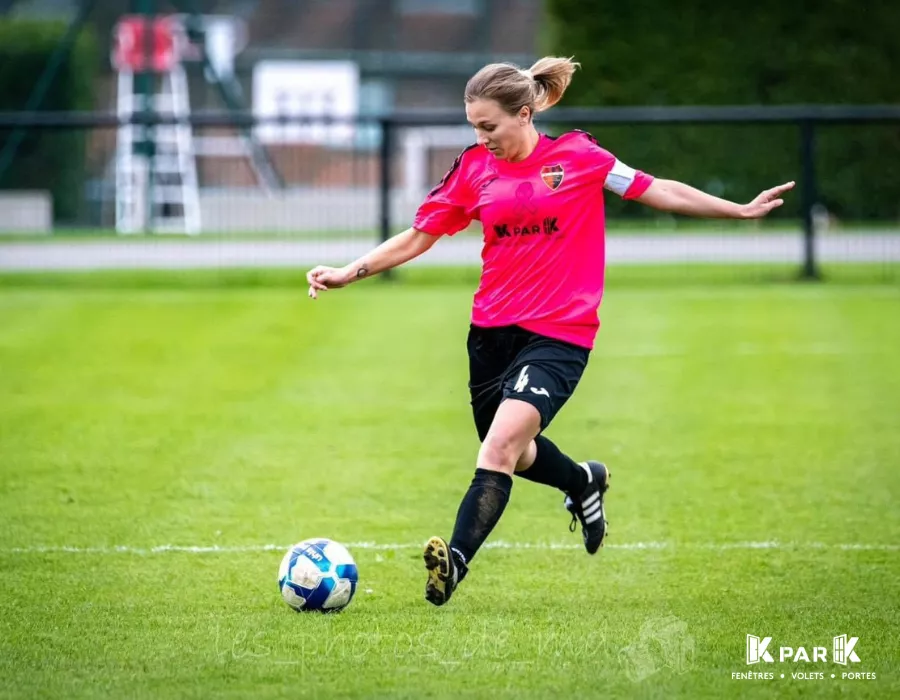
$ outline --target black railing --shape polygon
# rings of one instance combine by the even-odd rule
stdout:
[[[733,125],[776,124],[797,126],[799,138],[799,187],[801,195],[804,243],[803,277],[814,278],[818,276],[815,246],[814,212],[818,197],[816,177],[816,131],[822,125],[900,123],[900,105],[792,105],[788,106],[721,106],[580,108],[557,108],[538,117],[540,124],[640,125]],[[128,120],[130,124],[148,126],[185,122],[197,127],[227,127],[244,129],[262,125],[335,125],[346,123],[377,125],[382,135],[379,150],[379,226],[381,239],[385,240],[394,233],[390,202],[392,163],[396,131],[405,127],[452,126],[465,124],[460,110],[422,111],[349,119],[309,118],[290,116],[263,118],[246,112],[196,111],[182,120],[152,112],[136,113]],[[19,140],[24,130],[54,130],[114,127],[123,125],[123,121],[114,113],[81,112],[0,112],[0,131],[12,131],[7,143]]]

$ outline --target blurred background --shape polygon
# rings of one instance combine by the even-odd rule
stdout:
[[[540,119],[544,131],[585,128],[624,162],[662,177],[680,179],[715,195],[746,202],[764,188],[792,179],[799,187],[770,219],[755,224],[685,220],[608,198],[611,264],[735,264],[764,273],[774,267],[816,278],[831,264],[867,264],[878,275],[893,278],[900,255],[900,109],[895,77],[900,66],[900,10],[895,3],[824,0],[809,9],[764,2],[678,8],[651,0],[637,0],[613,12],[599,12],[590,0],[176,0],[0,0],[0,245],[0,268],[15,269],[121,266],[280,266],[343,261],[408,226],[421,199],[474,137],[466,124],[461,100],[466,80],[485,63],[508,60],[525,67],[544,54],[572,55],[583,65],[561,105]],[[437,249],[426,263],[478,263],[479,230]],[[201,248],[183,245],[188,237],[220,243],[214,260]],[[126,238],[156,245],[121,247]],[[49,240],[63,247],[32,246]]]
[[[571,696],[702,698],[777,696],[899,697],[900,574],[900,1],[646,0],[0,0],[0,591],[0,697],[489,697],[493,700]],[[790,179],[798,183],[781,208],[758,222],[702,221],[670,216],[607,195],[607,263],[601,331],[584,378],[547,435],[575,459],[607,459],[616,476],[610,502],[610,541],[598,557],[587,558],[557,492],[522,478],[474,573],[439,620],[422,597],[421,544],[429,535],[449,533],[479,450],[469,405],[466,332],[480,271],[481,230],[444,238],[409,266],[310,301],[304,272],[316,264],[345,264],[410,225],[416,206],[475,135],[465,121],[463,93],[468,77],[489,61],[530,63],[546,54],[573,56],[582,64],[561,104],[538,119],[543,132],[584,128],[625,164],[741,202]],[[310,536],[346,543],[360,567],[360,588],[347,615],[297,618],[277,596],[276,573],[286,547]],[[800,648],[858,634],[859,664],[780,666],[784,680],[744,661],[748,633]]]

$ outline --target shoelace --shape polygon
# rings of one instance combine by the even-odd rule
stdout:
[[[569,530],[572,534],[576,531],[578,520],[577,514],[578,508],[575,504],[574,500],[569,497],[568,496],[564,504],[566,508],[572,515],[572,519],[569,525]]]
[[[578,523],[577,508],[574,503],[574,501],[568,502],[568,500],[565,504],[566,509],[571,513],[572,517],[568,528],[570,533],[574,533],[576,531]],[[605,524],[608,528],[609,521],[604,519]]]

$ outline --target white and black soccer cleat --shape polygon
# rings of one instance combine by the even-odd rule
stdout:
[[[609,487],[610,472],[604,464],[594,461],[579,463],[588,473],[589,481],[585,491],[578,500],[569,495],[565,499],[565,507],[572,515],[572,520],[570,524],[570,531],[575,532],[576,523],[580,521],[586,550],[591,555],[595,554],[602,545],[607,533],[607,523],[604,506],[604,496]]]

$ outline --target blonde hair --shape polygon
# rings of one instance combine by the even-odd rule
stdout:
[[[570,58],[552,57],[543,57],[536,62],[528,69],[521,69],[512,63],[496,63],[487,65],[478,71],[467,83],[465,93],[465,102],[472,102],[478,99],[494,99],[509,115],[516,115],[524,106],[528,106],[532,113],[544,111],[556,104],[562,97],[571,80],[576,68],[581,65]]]

